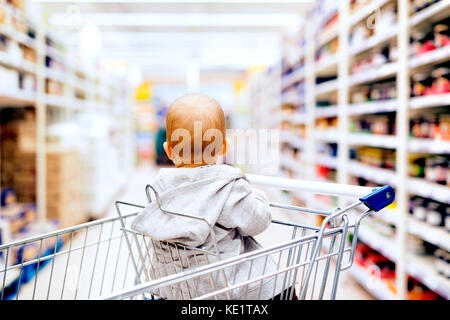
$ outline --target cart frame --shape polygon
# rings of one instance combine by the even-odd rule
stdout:
[[[205,266],[200,265],[193,268],[189,265],[187,271],[182,268],[159,278],[154,276],[149,278],[148,266],[153,264],[147,261],[139,247],[137,237],[141,236],[145,239],[145,235],[129,229],[122,222],[122,227],[132,259],[138,284],[135,288],[124,290],[102,298],[109,299],[118,299],[133,298],[150,293],[150,297],[154,299],[153,293],[161,289],[182,292],[178,295],[172,291],[172,298],[183,299],[181,284],[185,283],[187,287],[190,280],[195,280],[191,285],[197,290],[196,280],[201,283],[201,277],[208,275],[212,283],[212,274],[219,273],[223,281],[221,288],[217,288],[217,283],[213,283],[211,292],[198,295],[194,299],[232,299],[231,293],[238,288],[246,287],[245,299],[248,297],[248,285],[275,276],[274,295],[276,283],[280,274],[284,274],[284,282],[280,292],[281,298],[292,299],[295,291],[298,269],[302,267],[306,273],[304,277],[302,271],[299,299],[305,299],[307,295],[309,282],[315,266],[320,260],[326,259],[326,265],[322,277],[318,298],[323,299],[331,258],[336,257],[336,267],[332,285],[330,298],[335,300],[340,271],[346,270],[352,266],[361,220],[368,215],[383,208],[393,202],[395,195],[394,190],[388,186],[374,189],[369,188],[318,182],[312,182],[254,175],[246,175],[253,184],[279,188],[286,190],[302,190],[324,194],[341,195],[365,195],[343,209],[338,208],[330,212],[277,203],[270,203],[271,207],[323,216],[324,220],[319,228],[275,220],[271,223],[292,227],[291,241],[231,258],[221,261],[217,246],[216,238],[213,226],[204,218],[191,214],[169,211],[163,208],[157,192],[151,185],[147,185],[146,190],[148,202],[152,202],[151,191],[153,191],[155,204],[165,213],[203,221],[208,225],[214,245],[214,252],[209,252],[201,248],[187,248],[191,250],[202,250],[201,254],[209,254],[217,257],[217,262],[211,264],[208,260]],[[288,251],[287,267],[281,268],[279,261],[275,272],[259,275],[252,280],[251,269],[246,282],[229,284],[231,279],[225,275],[224,270],[248,261],[252,262],[259,258],[265,258],[264,270],[267,262],[268,256],[280,252],[280,260],[282,251]],[[179,249],[180,243],[169,243],[165,243],[175,246],[178,257],[174,258],[172,252],[170,262],[164,261],[166,268],[169,264],[183,261],[181,255],[186,252],[186,248]],[[358,216],[354,224],[350,225],[347,213],[364,204],[368,209]],[[155,241],[150,238],[151,245],[146,246],[148,258],[153,252],[153,258],[158,259],[162,246],[155,246]],[[303,244],[313,242],[310,258],[304,257],[302,263],[301,251]],[[324,239],[332,236],[332,242],[326,256],[320,256]],[[353,238],[350,247],[345,248],[346,237],[349,229],[353,229]],[[134,205],[118,201],[116,205],[118,216],[122,218],[120,205]],[[336,238],[336,234],[341,234],[337,251],[333,252],[333,248]],[[133,243],[137,245],[139,262],[134,256],[132,248]],[[346,264],[341,263],[345,252],[349,252],[350,256]],[[311,295],[313,298],[318,268],[316,265],[313,288]],[[292,281],[286,281],[286,273],[295,273]],[[295,239],[298,228],[304,230],[300,239]],[[143,271],[146,275],[144,283],[139,280]],[[306,236],[305,230],[311,230],[314,232]],[[325,230],[329,225],[331,230]],[[188,297],[192,298],[191,291]],[[342,219],[337,223],[338,218]],[[131,240],[128,235],[132,236]]]
[[[340,272],[352,267],[361,219],[393,202],[395,195],[394,190],[389,186],[373,188],[254,175],[246,175],[248,180],[256,185],[294,191],[301,191],[338,196],[351,196],[360,198],[343,209],[320,210],[270,202],[270,207],[280,210],[310,214],[324,218],[320,226],[295,223],[273,219],[272,224],[278,228],[287,228],[291,232],[282,231],[288,238],[276,244],[238,256],[221,260],[215,240],[213,250],[184,247],[180,244],[162,244],[173,246],[179,251],[191,250],[206,258],[205,262],[186,270],[179,270],[163,276],[155,276],[149,267],[154,249],[149,250],[150,238],[131,230],[127,226],[145,206],[119,201],[115,202],[118,216],[106,218],[0,245],[0,299],[155,299],[160,289],[175,288],[182,293],[181,284],[204,278],[211,282],[212,277],[222,277],[223,283],[209,292],[201,291],[197,294],[187,291],[190,299],[235,299],[234,292],[247,288],[245,299],[249,293],[248,287],[280,276],[283,281],[281,299],[293,299],[294,290],[285,290],[291,287],[297,290],[299,299],[324,299],[329,290],[329,299],[335,299]],[[255,276],[249,272],[249,279],[240,283],[233,283],[224,272],[242,264],[262,259],[268,260],[274,257],[278,259],[274,270]],[[359,214],[353,223],[349,223],[349,212],[363,205],[368,209]],[[24,251],[33,247],[34,256],[26,258]],[[351,244],[346,246],[348,233],[351,229],[353,234]],[[197,219],[203,218],[184,213],[170,213]],[[145,190],[150,202],[152,189],[150,185]],[[331,269],[335,269],[332,282],[328,281]],[[345,253],[350,254],[346,262],[343,258]],[[318,272],[320,262],[325,268]],[[318,274],[321,280],[315,288]],[[171,298],[186,298],[183,294]],[[214,238],[213,225],[209,227]],[[124,206],[128,207],[128,212],[124,213]]]

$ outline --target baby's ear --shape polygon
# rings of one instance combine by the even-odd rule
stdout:
[[[222,153],[221,154],[222,156],[226,154],[228,150],[230,143],[230,142],[229,138],[225,138],[223,145]]]
[[[172,152],[171,148],[167,141],[163,143],[163,147],[169,159],[172,160],[171,154]]]

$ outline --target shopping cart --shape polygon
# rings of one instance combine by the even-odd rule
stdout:
[[[130,226],[135,217],[145,206],[120,201],[116,201],[117,217],[106,218],[4,245],[0,245],[0,251],[4,266],[0,270],[0,299],[213,299],[264,299],[272,289],[270,296],[282,299],[335,299],[340,272],[352,266],[361,220],[368,215],[382,209],[393,202],[395,195],[391,187],[372,188],[253,175],[246,176],[253,184],[275,189],[360,198],[342,209],[321,210],[301,207],[288,204],[270,203],[271,207],[293,217],[280,220],[273,220],[269,228],[270,234],[276,234],[271,245],[237,256],[223,258],[218,251],[214,227],[204,219],[189,213],[167,211],[150,184],[145,190],[149,202],[156,201],[158,206],[167,213],[182,216],[187,219],[196,219],[208,224],[213,247],[190,247],[182,244],[155,240],[132,230]],[[291,222],[298,217],[298,213],[324,218],[320,225]],[[17,253],[25,248],[34,248],[35,255],[28,258]],[[262,269],[253,266],[264,265]]]

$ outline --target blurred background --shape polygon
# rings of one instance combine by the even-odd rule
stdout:
[[[165,137],[165,116],[170,102],[187,92],[202,92],[217,99],[226,113],[228,129],[279,129],[280,139],[277,176],[369,186],[389,184],[396,189],[396,202],[381,213],[367,220],[362,227],[354,265],[345,281],[341,298],[362,299],[448,299],[450,295],[450,68],[449,0],[351,0],[327,1],[288,0],[270,1],[134,0],[128,1],[0,0],[0,95],[1,185],[0,244],[110,216],[114,199],[141,200],[146,186],[159,166],[171,166],[162,148]],[[343,199],[282,192],[269,195],[277,201],[318,208],[329,208],[343,205]],[[256,166],[240,165],[245,172],[266,173]],[[36,248],[23,248],[30,260],[38,254]],[[377,271],[378,285],[370,285],[374,267]],[[5,264],[5,255],[0,253],[0,270]]]

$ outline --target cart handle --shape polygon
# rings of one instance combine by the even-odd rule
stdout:
[[[363,197],[368,195],[375,191],[373,187],[354,186],[352,185],[324,182],[284,178],[269,176],[250,174],[246,174],[246,178],[253,184],[267,186],[292,191],[304,191],[319,194],[323,194],[339,196],[354,196]]]

